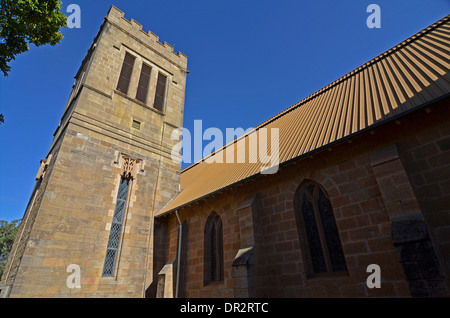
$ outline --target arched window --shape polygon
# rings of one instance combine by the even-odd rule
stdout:
[[[213,212],[208,218],[205,225],[204,238],[204,281],[205,285],[211,282],[222,281],[223,279],[223,239],[222,222],[220,217],[217,213]]]
[[[346,264],[332,208],[326,192],[317,184],[312,182],[306,182],[296,190],[294,201],[294,206],[300,238],[304,241],[302,245],[308,267],[308,273],[338,272],[347,270]]]

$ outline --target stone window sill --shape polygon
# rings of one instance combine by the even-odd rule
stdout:
[[[140,105],[141,106],[153,111],[157,113],[157,114],[164,115],[164,112],[158,110],[153,107],[151,107],[144,103],[136,99],[135,99],[120,91],[115,89],[114,92],[119,95]]]

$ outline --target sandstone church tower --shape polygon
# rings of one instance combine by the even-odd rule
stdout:
[[[151,284],[155,284],[153,270],[153,215],[160,209],[178,192],[181,163],[172,162],[171,151],[177,141],[171,140],[172,131],[182,125],[187,66],[187,57],[181,53],[174,53],[172,45],[158,42],[158,37],[151,32],[145,33],[138,22],[125,20],[123,13],[112,5],[75,77],[75,83],[46,159],[42,160],[36,179],[36,184],[26,210],[0,284],[1,297],[81,297],[86,296],[143,297]],[[77,272],[79,267],[81,288],[68,283],[68,278]]]

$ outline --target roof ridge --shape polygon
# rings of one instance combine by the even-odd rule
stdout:
[[[303,105],[307,102],[321,95],[342,82],[346,81],[370,66],[384,59],[400,49],[417,40],[446,22],[450,20],[450,13],[439,20],[411,36],[402,41],[393,47],[375,57],[349,72],[304,98],[295,104],[277,114],[255,127],[249,132],[245,133],[224,145],[220,148],[187,167],[181,170],[181,174],[193,168],[204,161],[204,160],[225,149],[230,145],[240,140],[250,133],[259,129]]]

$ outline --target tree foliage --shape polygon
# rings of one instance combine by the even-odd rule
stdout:
[[[28,51],[29,47],[28,44],[32,43],[37,46],[48,44],[55,45],[60,42],[63,36],[59,29],[66,26],[67,18],[64,13],[60,12],[61,4],[60,0],[0,0],[0,69],[6,77],[11,68],[8,64],[11,60],[14,60],[16,55]]]
[[[0,277],[1,277],[5,268],[6,262],[8,258],[10,252],[21,220],[15,220],[10,222],[2,220],[0,220]]]

